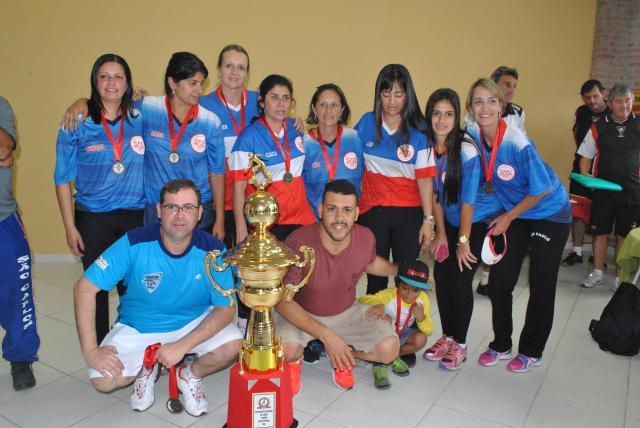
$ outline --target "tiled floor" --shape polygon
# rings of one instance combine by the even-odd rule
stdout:
[[[493,368],[483,368],[476,363],[478,355],[492,338],[489,300],[478,295],[468,339],[470,359],[459,372],[447,372],[421,359],[408,377],[400,378],[390,375],[393,386],[389,391],[379,391],[374,388],[369,366],[363,364],[355,370],[357,381],[354,390],[341,393],[331,382],[329,365],[325,358],[316,366],[303,366],[303,389],[294,402],[296,417],[304,427],[623,427],[640,427],[640,357],[620,357],[600,351],[588,334],[587,327],[592,317],[597,319],[612,293],[606,288],[585,290],[576,286],[585,274],[586,266],[561,269],[558,286],[554,327],[544,355],[544,365],[527,374],[510,374],[503,363]],[[156,403],[148,412],[134,413],[129,406],[129,388],[107,395],[95,392],[88,383],[85,364],[80,352],[75,330],[71,287],[81,273],[81,265],[72,263],[41,263],[34,266],[35,286],[41,339],[40,362],[34,365],[38,384],[34,389],[17,393],[12,390],[8,364],[0,362],[0,428],[18,427],[188,427],[220,426],[225,422],[228,381],[228,370],[204,379],[210,413],[202,418],[169,414],[164,405],[167,398],[167,376],[162,377],[156,387]],[[518,332],[522,325],[528,294],[526,281],[521,281],[514,294],[515,327]],[[439,325],[436,302],[432,299],[434,322]],[[430,344],[441,332],[436,328]]]

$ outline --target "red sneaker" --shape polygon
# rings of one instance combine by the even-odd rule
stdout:
[[[342,370],[334,369],[333,376],[333,381],[336,386],[340,389],[344,390],[348,390],[352,389],[355,381],[353,374],[351,370],[346,368]]]
[[[293,396],[297,395],[301,389],[301,380],[302,360],[298,360],[297,362],[290,362],[288,363],[290,371],[291,389]]]

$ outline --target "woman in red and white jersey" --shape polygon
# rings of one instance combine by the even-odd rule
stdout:
[[[363,115],[356,127],[364,146],[365,169],[360,202],[360,223],[370,228],[376,237],[377,255],[388,258],[392,251],[394,263],[416,259],[422,249],[429,244],[432,238],[434,221],[432,214],[432,178],[435,174],[434,157],[426,136],[427,123],[421,112],[409,71],[401,64],[389,64],[381,70],[376,81],[374,110]],[[368,275],[367,294],[372,294],[387,287],[388,278]]]

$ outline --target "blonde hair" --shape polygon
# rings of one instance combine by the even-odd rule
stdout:
[[[473,93],[476,88],[481,87],[485,89],[491,93],[491,95],[497,98],[502,106],[504,105],[505,101],[503,92],[499,86],[492,80],[488,78],[480,78],[472,84],[468,93],[466,104],[466,110],[469,115],[473,116],[471,108],[473,97]]]

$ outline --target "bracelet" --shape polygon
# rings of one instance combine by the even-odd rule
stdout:
[[[428,215],[423,217],[423,223],[434,224],[435,224],[434,216],[432,215]]]

